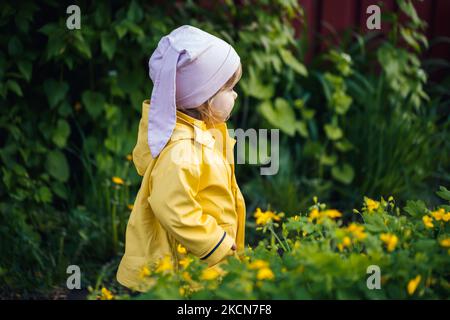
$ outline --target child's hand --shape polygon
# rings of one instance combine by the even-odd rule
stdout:
[[[233,250],[236,250],[236,244],[232,244],[234,245],[230,248]]]

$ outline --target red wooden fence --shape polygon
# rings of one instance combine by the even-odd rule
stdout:
[[[362,32],[373,32],[367,29],[366,22],[368,15],[366,12],[368,6],[374,4],[380,5],[382,15],[385,10],[396,12],[401,12],[395,0],[299,0],[300,5],[304,8],[308,29],[308,37],[310,45],[310,50],[307,55],[307,62],[312,56],[323,48],[322,38],[331,36],[339,42],[339,38],[343,31],[349,28]],[[449,42],[434,45],[435,40],[439,37],[450,37],[450,0],[425,0],[421,1],[413,1],[419,17],[427,22],[428,26],[426,31],[426,35],[431,45],[430,49],[427,53],[428,56],[450,59],[450,46]],[[384,33],[389,31],[389,25],[383,20],[380,31]],[[297,23],[296,28],[298,34],[303,32]],[[402,12],[401,19],[405,19],[405,16]]]

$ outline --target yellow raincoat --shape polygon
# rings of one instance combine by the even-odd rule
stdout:
[[[212,128],[207,127],[206,123],[189,116],[177,110],[176,125],[168,144],[154,160],[151,156],[147,141],[148,116],[150,106],[148,100],[144,100],[142,108],[142,115],[139,125],[138,140],[133,152],[133,161],[139,175],[144,176],[129,219],[126,231],[125,251],[117,272],[117,280],[123,285],[131,289],[142,291],[142,279],[139,274],[143,266],[148,266],[159,261],[166,256],[170,256],[174,269],[179,270],[178,261],[183,257],[176,248],[180,244],[193,254],[206,262],[209,267],[215,268],[229,256],[234,255],[238,256],[244,250],[245,224],[245,201],[237,184],[234,172],[233,150],[236,140],[228,135],[226,123],[217,124]],[[237,253],[230,248],[236,243]]]

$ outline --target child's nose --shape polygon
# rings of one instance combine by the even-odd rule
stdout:
[[[233,93],[234,99],[237,99],[238,95],[234,90]]]

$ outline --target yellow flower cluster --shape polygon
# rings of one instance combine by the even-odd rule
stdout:
[[[443,208],[441,208],[435,211],[431,212],[432,217],[437,221],[441,221],[448,222],[450,219],[450,212],[447,212],[447,214]]]
[[[333,209],[326,210],[322,211],[320,211],[316,208],[315,208],[311,210],[311,211],[308,218],[308,221],[311,222],[317,221],[318,224],[321,224],[325,218],[336,219],[342,217],[342,213],[340,211]]]
[[[365,207],[366,207],[368,212],[370,213],[379,208],[380,204],[380,202],[369,198],[365,197]]]
[[[350,247],[352,243],[356,243],[356,242],[364,240],[367,236],[367,235],[364,231],[364,226],[359,225],[354,223],[352,223],[347,227],[342,230],[346,233],[346,234],[341,243],[337,244],[338,249],[342,252],[345,247]]]
[[[271,221],[279,221],[281,220],[281,216],[279,213],[278,215],[273,212],[269,210],[264,212],[259,208],[257,208],[255,213],[254,216],[256,219],[256,224],[259,225],[265,225],[269,223]]]
[[[220,267],[216,266],[215,267],[204,269],[201,274],[200,279],[209,281],[212,280],[216,279],[218,277],[222,274],[223,274],[223,270]]]
[[[110,291],[104,287],[101,290],[101,295],[100,299],[103,300],[111,300],[115,297],[114,296],[111,292],[112,291]]]
[[[168,255],[167,254],[164,258],[160,259],[155,271],[157,273],[161,273],[167,271],[172,271],[173,269],[173,265],[171,259],[172,258]]]
[[[382,233],[380,236],[380,238],[386,245],[388,251],[390,252],[394,251],[396,246],[397,246],[398,241],[398,237],[394,234],[386,233]]]
[[[444,238],[446,239],[442,239],[440,242],[440,244],[441,246],[446,248],[450,247],[450,238]]]
[[[367,236],[366,232],[365,234],[364,231],[364,226],[359,225],[354,223],[352,223],[344,230],[346,231],[352,235],[353,237],[354,238],[358,240],[364,240]]]
[[[274,278],[274,274],[270,268],[268,262],[260,259],[258,259],[249,264],[249,269],[256,270],[258,270],[257,275],[257,279],[260,280],[271,280]]]
[[[442,208],[439,209],[431,212],[431,218],[429,215],[425,215],[421,218],[426,228],[432,228],[434,227],[433,220],[440,221],[446,222],[450,221],[450,212],[447,212]]]

